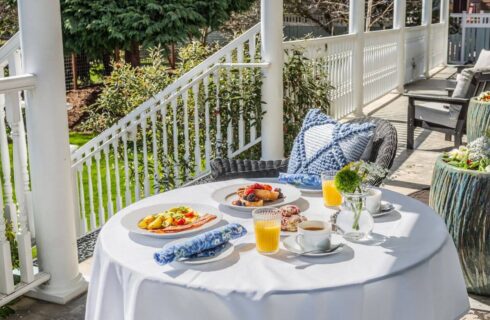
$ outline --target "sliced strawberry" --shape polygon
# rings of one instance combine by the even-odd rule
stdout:
[[[264,189],[264,186],[258,183],[256,183],[252,185],[249,187],[252,189]]]
[[[272,191],[273,187],[272,189],[272,186],[265,184],[264,186],[263,184],[263,189],[270,191]]]
[[[254,193],[254,189],[253,188],[249,188],[245,190],[244,195],[247,196],[250,194]]]

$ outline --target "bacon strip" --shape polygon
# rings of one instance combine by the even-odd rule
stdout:
[[[176,233],[196,228],[201,226],[213,220],[218,217],[216,215],[208,214],[206,214],[198,219],[198,220],[190,224],[185,225],[171,226],[162,229],[150,230],[149,231],[153,233],[163,234],[164,233]]]

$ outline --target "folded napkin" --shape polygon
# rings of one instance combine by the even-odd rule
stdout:
[[[296,174],[284,173],[280,173],[279,178],[278,177],[279,182],[292,184],[315,188],[321,188],[321,177],[317,175],[305,174]]]
[[[242,225],[233,223],[196,236],[180,243],[174,244],[166,245],[160,250],[154,253],[154,259],[158,264],[163,265],[170,263],[177,259],[195,257],[193,256],[208,251],[206,256],[210,256],[222,250],[225,244],[232,239],[236,239],[245,235],[248,231]],[[218,251],[212,252],[216,247]]]

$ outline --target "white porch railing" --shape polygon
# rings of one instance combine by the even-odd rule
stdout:
[[[490,49],[490,13],[464,13],[450,15],[450,25],[455,28],[460,28],[459,32],[449,36],[449,61],[451,62],[460,63],[473,62],[477,59],[479,54],[482,49]]]
[[[33,255],[31,239],[35,234],[34,224],[33,224],[27,149],[24,119],[21,107],[23,103],[22,92],[34,88],[36,78],[32,75],[23,75],[20,56],[20,48],[19,35],[17,34],[0,49],[0,147],[1,169],[0,198],[0,306],[5,304],[50,279],[49,275],[45,273],[36,273],[33,263]],[[7,238],[7,223],[11,226],[15,239]],[[9,240],[16,241],[18,254],[11,253],[11,244]],[[20,266],[18,270],[14,270],[15,261],[12,261],[12,256],[18,258]],[[13,178],[11,173],[13,168]]]
[[[268,65],[260,62],[257,53],[257,47],[260,25],[256,25],[177,80],[154,97],[144,103],[113,126],[72,154],[74,179],[77,183],[79,202],[79,235],[87,233],[100,227],[117,211],[142,197],[180,186],[189,180],[198,178],[208,172],[211,159],[220,155],[233,157],[261,142],[257,132],[257,122],[244,116],[243,110],[246,106],[240,105],[232,110],[230,100],[220,101],[222,91],[226,90],[231,81],[238,81],[238,91],[244,81],[253,81],[253,77],[260,78],[260,74],[249,73],[245,74],[245,70],[261,68]],[[231,122],[225,112],[233,112],[240,115],[238,122]],[[238,77],[231,75],[237,69]]]
[[[362,101],[366,104],[379,98],[394,89],[398,86],[397,74],[402,71],[405,75],[405,84],[424,77],[426,65],[425,58],[429,57],[428,67],[431,69],[445,62],[444,47],[444,35],[446,23],[430,24],[429,33],[431,41],[430,54],[426,54],[425,46],[427,31],[425,26],[405,28],[405,70],[399,70],[397,59],[399,48],[398,41],[401,30],[387,30],[364,33],[364,68],[361,72],[354,70],[352,61],[356,38],[354,35],[346,35],[313,39],[289,41],[284,43],[285,50],[301,50],[308,59],[324,59],[330,80],[335,89],[332,95],[332,117],[339,119],[355,111],[354,94],[352,80],[356,77],[362,77],[364,89]]]

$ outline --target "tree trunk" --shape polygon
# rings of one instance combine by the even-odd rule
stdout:
[[[131,47],[131,65],[134,67],[136,67],[140,65],[140,53],[139,44],[136,42],[132,42]]]
[[[107,76],[111,74],[112,70],[111,57],[110,53],[104,53],[102,56],[102,60],[104,68],[104,73],[103,71],[104,76]]]
[[[120,62],[121,57],[120,56],[120,50],[117,46],[114,51],[114,61],[116,62]]]
[[[78,90],[78,86],[77,82],[78,78],[78,72],[77,59],[77,55],[74,53],[72,53],[71,56],[71,60],[72,78],[72,86],[73,90]]]
[[[176,67],[176,52],[175,45],[173,42],[170,46],[170,51],[169,56],[168,58],[171,69],[175,69]]]
[[[136,67],[140,65],[140,55],[139,44],[136,42],[132,42],[131,45],[131,49],[125,51],[125,59],[126,63],[130,63],[132,67]]]

